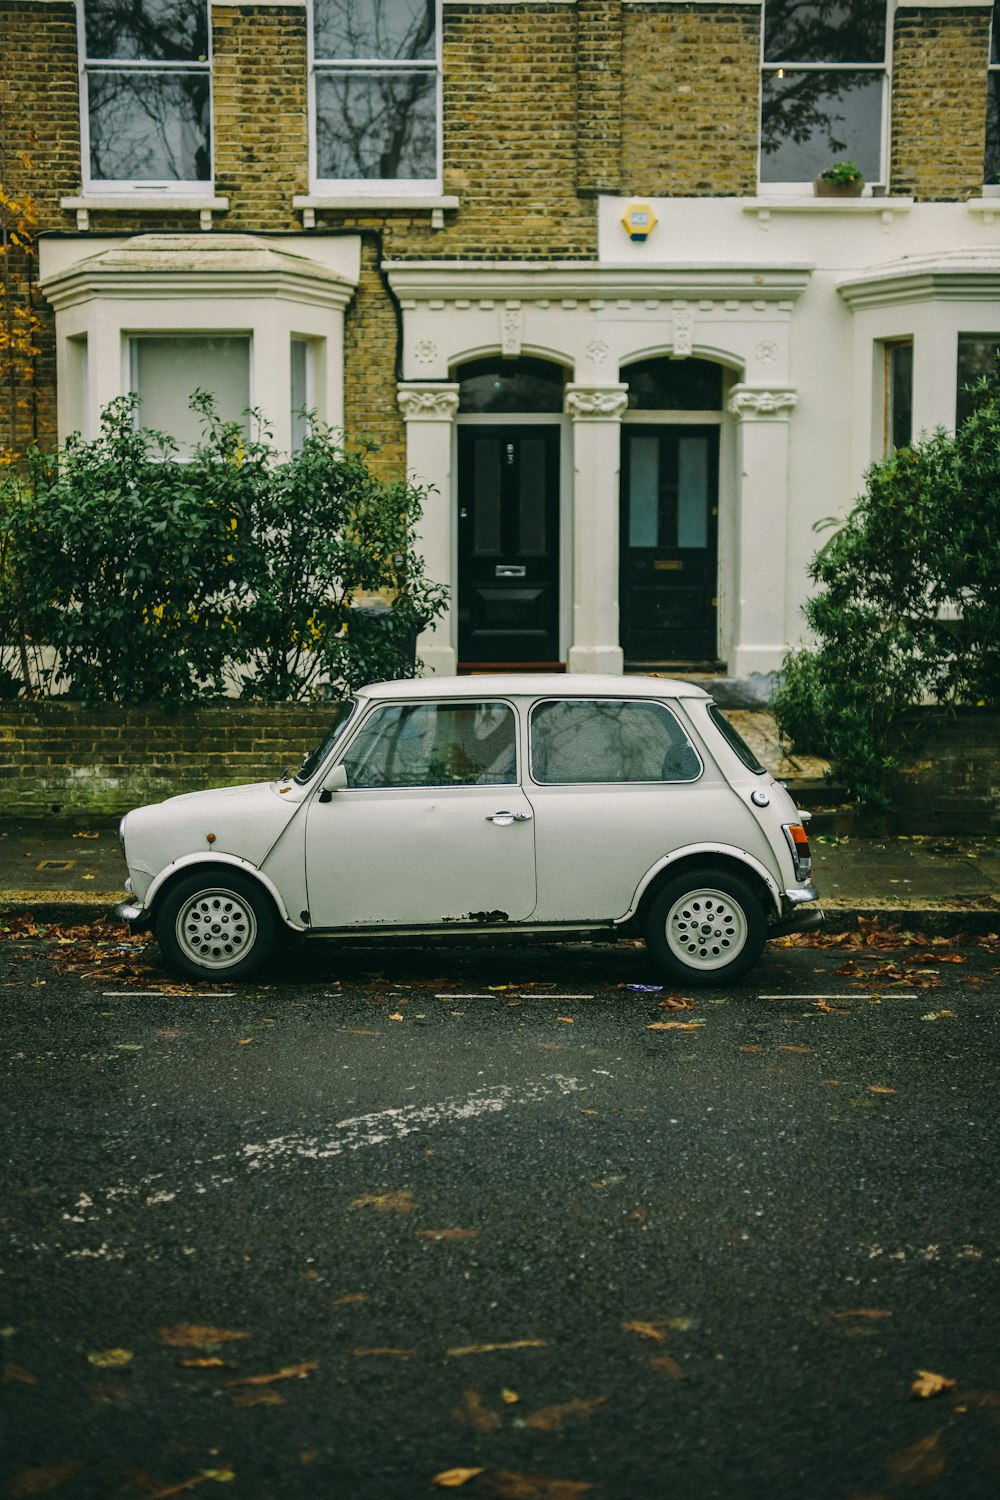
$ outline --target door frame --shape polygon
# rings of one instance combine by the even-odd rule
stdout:
[[[458,625],[460,588],[459,559],[459,511],[461,502],[458,461],[458,427],[512,427],[545,426],[559,428],[559,451],[558,646],[559,659],[565,663],[571,641],[573,560],[572,516],[572,427],[570,419],[563,413],[511,413],[458,414],[453,423],[451,469],[455,479],[451,500],[452,512],[452,541],[451,576],[454,581],[452,594],[453,646],[458,660]]]
[[[728,533],[724,523],[731,509],[723,502],[728,486],[725,477],[728,473],[728,443],[729,425],[722,410],[689,410],[663,411],[630,409],[622,417],[622,440],[623,450],[628,427],[716,427],[720,429],[719,436],[716,483],[716,575],[715,580],[716,618],[715,661],[720,664],[725,661],[724,641],[729,637],[724,617],[727,601],[723,580],[726,575],[724,560],[728,551]],[[619,537],[624,536],[624,451],[621,456],[619,475]],[[624,556],[619,554],[619,574],[624,570]]]

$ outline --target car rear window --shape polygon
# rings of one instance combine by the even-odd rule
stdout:
[[[571,699],[542,702],[532,710],[530,730],[532,779],[541,784],[693,781],[701,774],[702,764],[677,718],[663,704],[648,701]]]
[[[721,709],[713,703],[708,709],[709,717],[745,766],[755,774],[766,774],[766,767],[764,767],[736,729],[729,721]]]

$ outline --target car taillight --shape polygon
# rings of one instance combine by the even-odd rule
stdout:
[[[783,825],[783,831],[791,852],[796,878],[803,883],[809,879],[811,872],[811,856],[808,837],[804,825],[798,823]]]

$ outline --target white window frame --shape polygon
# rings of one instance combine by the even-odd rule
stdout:
[[[433,59],[404,60],[357,58],[342,59],[316,56],[313,0],[307,0],[308,38],[309,175],[311,192],[319,196],[352,199],[416,198],[440,194],[442,178],[443,134],[442,36],[442,0],[436,0],[435,50]],[[357,178],[337,179],[318,175],[316,84],[318,76],[327,71],[407,74],[418,70],[435,76],[435,133],[436,173],[430,178]]]
[[[88,56],[84,0],[76,0],[81,138],[81,170],[84,194],[147,194],[158,197],[195,196],[214,197],[213,70],[212,49],[211,0],[198,0],[206,8],[207,50],[205,61],[178,62],[174,61],[96,58]],[[169,73],[173,74],[198,73],[207,74],[209,90],[208,126],[208,145],[210,176],[206,179],[113,179],[92,177],[91,170],[89,103],[89,78],[99,72]]]
[[[991,12],[990,38],[988,46],[987,63],[988,86],[995,78],[1000,85],[1000,38],[996,33],[999,19],[998,8],[995,3]],[[983,197],[1000,198],[1000,180],[992,182],[985,181],[985,151],[984,154],[984,174]],[[993,61],[994,47],[998,54],[998,61]],[[1000,140],[997,141],[998,157],[1000,157]],[[997,128],[1000,134],[1000,119],[998,119]],[[989,124],[989,117],[987,112],[987,131]],[[987,111],[988,109],[988,92],[987,94]]]
[[[880,164],[878,178],[866,181],[864,194],[871,197],[873,186],[883,189],[887,180],[887,165],[889,160],[891,111],[893,22],[896,9],[896,0],[885,0],[885,36],[883,61],[879,63],[836,63],[765,59],[766,0],[762,0],[760,45],[761,53],[760,80],[760,110],[758,116],[758,195],[763,196],[801,196],[813,193],[812,180],[788,182],[764,181],[762,174],[764,156],[761,146],[760,123],[763,101],[763,81],[766,73],[783,75],[784,71],[827,73],[877,73],[883,80],[879,148]]]

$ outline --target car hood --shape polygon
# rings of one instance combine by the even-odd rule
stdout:
[[[198,852],[231,855],[259,866],[297,810],[300,801],[290,792],[283,792],[276,783],[263,782],[183,794],[129,811],[123,823],[123,834],[126,860],[131,870],[153,876],[173,861]]]

